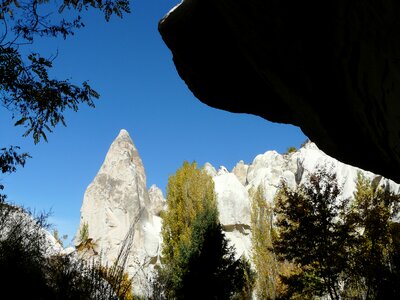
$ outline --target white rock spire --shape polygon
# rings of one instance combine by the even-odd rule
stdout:
[[[103,163],[94,179],[85,192],[81,209],[80,228],[87,224],[89,231],[89,236],[95,244],[97,253],[102,253],[104,260],[110,264],[114,262],[124,239],[130,227],[136,220],[134,237],[132,249],[128,264],[128,272],[132,275],[136,275],[133,281],[142,280],[148,275],[137,271],[144,266],[147,271],[151,270],[150,262],[155,263],[158,258],[160,237],[160,222],[159,217],[153,214],[155,207],[162,207],[164,203],[157,203],[163,200],[162,196],[154,197],[151,202],[147,188],[145,171],[140,155],[127,131],[122,129],[109,148]],[[139,283],[134,281],[135,292],[143,294]],[[79,244],[79,229],[75,238],[75,243]],[[157,189],[153,187],[153,191]]]

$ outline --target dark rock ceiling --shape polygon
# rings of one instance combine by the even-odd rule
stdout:
[[[233,112],[248,113],[260,116],[270,121],[296,125],[325,152],[343,162],[381,175],[400,183],[400,0],[339,0],[335,1],[261,0],[186,0],[159,23],[159,31],[165,43],[172,52],[175,65],[179,74],[196,97],[207,105]]]

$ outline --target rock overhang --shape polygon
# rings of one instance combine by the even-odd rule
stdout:
[[[229,111],[258,115],[272,122],[289,123],[297,126],[326,153],[348,164],[354,165],[400,182],[400,89],[400,63],[397,59],[400,55],[400,26],[396,12],[400,11],[400,2],[395,0],[381,1],[297,1],[249,0],[245,1],[229,0],[186,0],[172,10],[159,24],[159,30],[164,41],[171,51],[177,71],[196,97],[207,105]]]

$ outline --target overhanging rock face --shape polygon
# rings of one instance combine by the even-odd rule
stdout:
[[[297,126],[326,153],[348,164],[354,165],[400,182],[400,18],[400,0],[375,1],[370,0],[360,1],[337,0],[333,1],[261,0],[185,0],[160,21],[159,30],[164,41],[172,52],[175,65],[179,74],[196,97],[210,106],[234,112],[255,114],[274,122],[289,123]]]

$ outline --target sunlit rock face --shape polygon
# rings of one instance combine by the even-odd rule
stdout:
[[[270,121],[296,125],[327,154],[344,162],[400,182],[400,60],[400,24],[398,20],[400,0],[378,1],[369,0],[361,1],[338,0],[334,1],[262,0],[184,0],[159,22],[159,31],[167,47],[171,50],[176,68],[179,74],[196,97],[208,105],[233,112],[249,113],[258,115]]]
[[[79,233],[84,224],[88,225],[90,239],[94,242],[95,246],[86,258],[99,257],[101,252],[104,261],[110,264],[115,261],[129,228],[133,225],[134,234],[133,243],[128,259],[128,273],[133,276],[135,293],[147,297],[151,291],[150,280],[155,265],[160,262],[162,240],[161,235],[162,220],[160,216],[167,205],[162,192],[157,186],[153,185],[147,190],[144,166],[131,138],[125,130],[121,131],[110,147],[103,164],[85,193],[81,210],[80,228],[77,233],[75,241],[79,245]],[[323,168],[336,174],[343,191],[340,197],[347,198],[353,196],[358,172],[362,172],[366,177],[377,182],[393,192],[400,193],[400,186],[392,181],[363,170],[344,164],[328,156],[313,143],[308,142],[297,151],[289,154],[280,154],[275,151],[268,151],[255,157],[252,163],[238,162],[231,171],[222,165],[217,170],[208,162],[202,167],[212,177],[214,182],[220,221],[229,243],[235,247],[236,257],[245,256],[251,259],[251,209],[250,190],[260,185],[264,187],[266,200],[271,204],[282,180],[286,181],[289,186],[293,188],[304,182],[309,174]]]
[[[217,194],[217,202],[219,213],[219,219],[226,236],[236,248],[236,256],[238,257],[244,254],[248,257],[251,246],[250,217],[250,204],[247,191],[245,187],[233,173],[225,173],[214,176],[215,191]]]
[[[79,232],[86,223],[89,230],[89,236],[95,244],[96,253],[102,254],[102,259],[111,264],[116,260],[118,253],[127,234],[129,229],[134,226],[133,244],[128,261],[128,274],[135,275],[134,282],[134,288],[136,293],[145,295],[148,289],[147,278],[158,259],[159,253],[161,221],[159,215],[164,205],[162,193],[156,186],[152,186],[149,192],[147,188],[145,170],[138,152],[127,131],[122,130],[110,147],[103,163],[93,181],[88,187],[85,193],[81,210],[80,227],[75,238],[77,245],[79,241]]]
[[[366,178],[373,180],[381,186],[395,193],[400,193],[400,186],[393,181],[355,167],[344,164],[327,155],[311,142],[307,142],[298,151],[287,154],[280,154],[275,151],[268,151],[255,157],[253,161],[248,165],[241,161],[229,173],[224,167],[220,167],[219,172],[212,172],[216,190],[220,220],[226,235],[230,242],[236,249],[237,257],[244,255],[251,259],[251,224],[250,219],[251,209],[250,190],[261,185],[264,189],[266,201],[272,204],[277,191],[282,181],[286,182],[289,187],[293,188],[307,181],[310,174],[322,169],[335,174],[342,191],[338,199],[352,198],[355,191],[358,171],[362,173]],[[205,166],[205,170],[215,170],[208,162]]]

